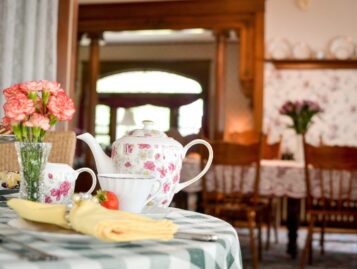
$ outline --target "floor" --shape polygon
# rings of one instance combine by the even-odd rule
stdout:
[[[325,256],[320,256],[319,238],[319,234],[315,233],[313,245],[314,246],[313,265],[306,265],[305,269],[327,269],[331,268],[348,269],[357,268],[357,234],[326,234],[325,249]],[[278,245],[272,242],[269,251],[263,250],[263,260],[260,265],[260,269],[288,269],[299,268],[299,258],[293,261],[287,253],[286,255],[287,234],[286,229],[280,228],[278,233],[279,241]],[[240,229],[238,233],[242,251],[244,268],[252,268],[250,249],[249,250],[248,231],[245,229]],[[300,252],[303,247],[306,236],[306,229],[300,229],[299,233],[298,241]],[[263,236],[266,233],[264,229]]]

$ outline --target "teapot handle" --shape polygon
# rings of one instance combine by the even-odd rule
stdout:
[[[187,144],[183,149],[182,155],[182,159],[185,157],[188,150],[191,147],[198,144],[202,144],[208,149],[209,155],[207,162],[204,168],[198,175],[191,179],[182,183],[176,185],[175,192],[176,193],[177,193],[188,186],[192,184],[201,178],[209,169],[211,165],[213,158],[213,150],[211,146],[207,141],[200,139],[195,139]]]
[[[87,172],[91,175],[92,179],[92,185],[88,191],[85,193],[90,194],[94,191],[94,190],[96,186],[97,182],[97,178],[96,175],[92,169],[85,167],[83,168],[82,168],[75,170],[77,174],[79,174],[83,172]]]

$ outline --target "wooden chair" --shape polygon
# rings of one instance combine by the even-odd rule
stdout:
[[[309,263],[312,264],[312,242],[314,229],[319,223],[321,227],[320,247],[321,245],[321,254],[324,254],[324,236],[326,224],[330,225],[337,221],[341,225],[342,223],[347,224],[352,227],[352,231],[357,232],[357,197],[351,197],[353,186],[357,184],[357,148],[348,147],[328,146],[323,145],[316,147],[304,143],[305,157],[305,173],[307,192],[307,214],[309,218],[308,223],[308,232],[303,252],[301,256],[300,264],[300,268],[304,268],[306,257],[309,253]]]
[[[50,132],[45,136],[45,142],[52,143],[52,148],[49,157],[49,162],[60,163],[65,163],[71,166],[73,165],[75,153],[76,143],[76,136],[75,132],[71,131],[56,131],[54,132]]]
[[[227,142],[219,141],[210,142],[214,152],[214,156],[211,171],[214,175],[213,183],[211,180],[211,186],[208,186],[208,175],[205,176],[202,186],[203,192],[203,206],[206,213],[211,214],[226,220],[236,227],[242,225],[241,218],[242,216],[249,229],[250,245],[253,258],[253,268],[258,268],[258,256],[261,260],[261,245],[262,247],[261,232],[262,214],[263,208],[259,202],[259,198],[260,160],[260,143],[256,143],[248,145],[243,145]],[[254,169],[255,175],[252,192],[244,194],[243,190],[247,182],[245,174],[248,170],[246,169]],[[223,167],[228,166],[241,167],[239,179],[234,172],[229,175],[223,174],[219,175],[219,166]],[[254,228],[258,228],[258,254],[256,248]],[[202,165],[209,158],[204,150],[201,154]]]
[[[278,142],[271,144],[268,143],[268,134],[260,133],[253,130],[248,130],[250,131],[239,132],[235,132],[230,134],[227,141],[244,145],[247,145],[257,143],[261,140],[262,150],[262,159],[280,159],[281,139]]]
[[[235,132],[229,135],[229,141],[240,144],[244,145],[248,145],[261,142],[261,155],[262,159],[269,160],[276,159],[280,159],[281,139],[278,142],[271,144],[268,143],[268,134],[260,133],[254,130],[248,130],[250,131],[239,132]],[[267,224],[266,246],[264,247],[268,250],[270,247],[270,233],[271,227],[273,227],[275,243],[278,243],[278,222],[277,217],[279,208],[278,205],[278,198],[268,197],[268,209],[265,215],[265,221]]]
[[[48,132],[45,138],[45,142],[49,142],[52,143],[52,147],[49,158],[48,162],[65,163],[72,166],[74,160],[76,141],[76,136],[74,132],[70,131],[63,131],[59,132]],[[0,171],[19,171],[19,169],[16,152],[14,145],[14,143],[6,143],[4,144],[0,144],[0,154],[7,157],[0,158]]]

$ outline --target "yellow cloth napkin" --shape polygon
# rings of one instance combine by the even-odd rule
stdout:
[[[70,212],[69,217],[71,228],[81,233],[91,235],[99,239],[106,241],[119,242],[141,240],[167,240],[172,239],[177,229],[177,225],[169,220],[155,220],[135,214],[123,211],[107,209],[92,201],[84,200],[75,204]],[[53,224],[66,228],[70,228],[64,218],[66,209],[65,205],[57,204],[43,204],[26,200],[13,198],[7,202],[8,206],[17,212],[23,218],[32,221]]]

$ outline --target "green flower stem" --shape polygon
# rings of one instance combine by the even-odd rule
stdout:
[[[47,143],[17,143],[16,148],[18,153],[21,175],[21,179],[20,194],[21,198],[24,198],[33,201],[40,201],[41,191],[41,184],[43,176],[43,171],[45,167],[51,146]]]

